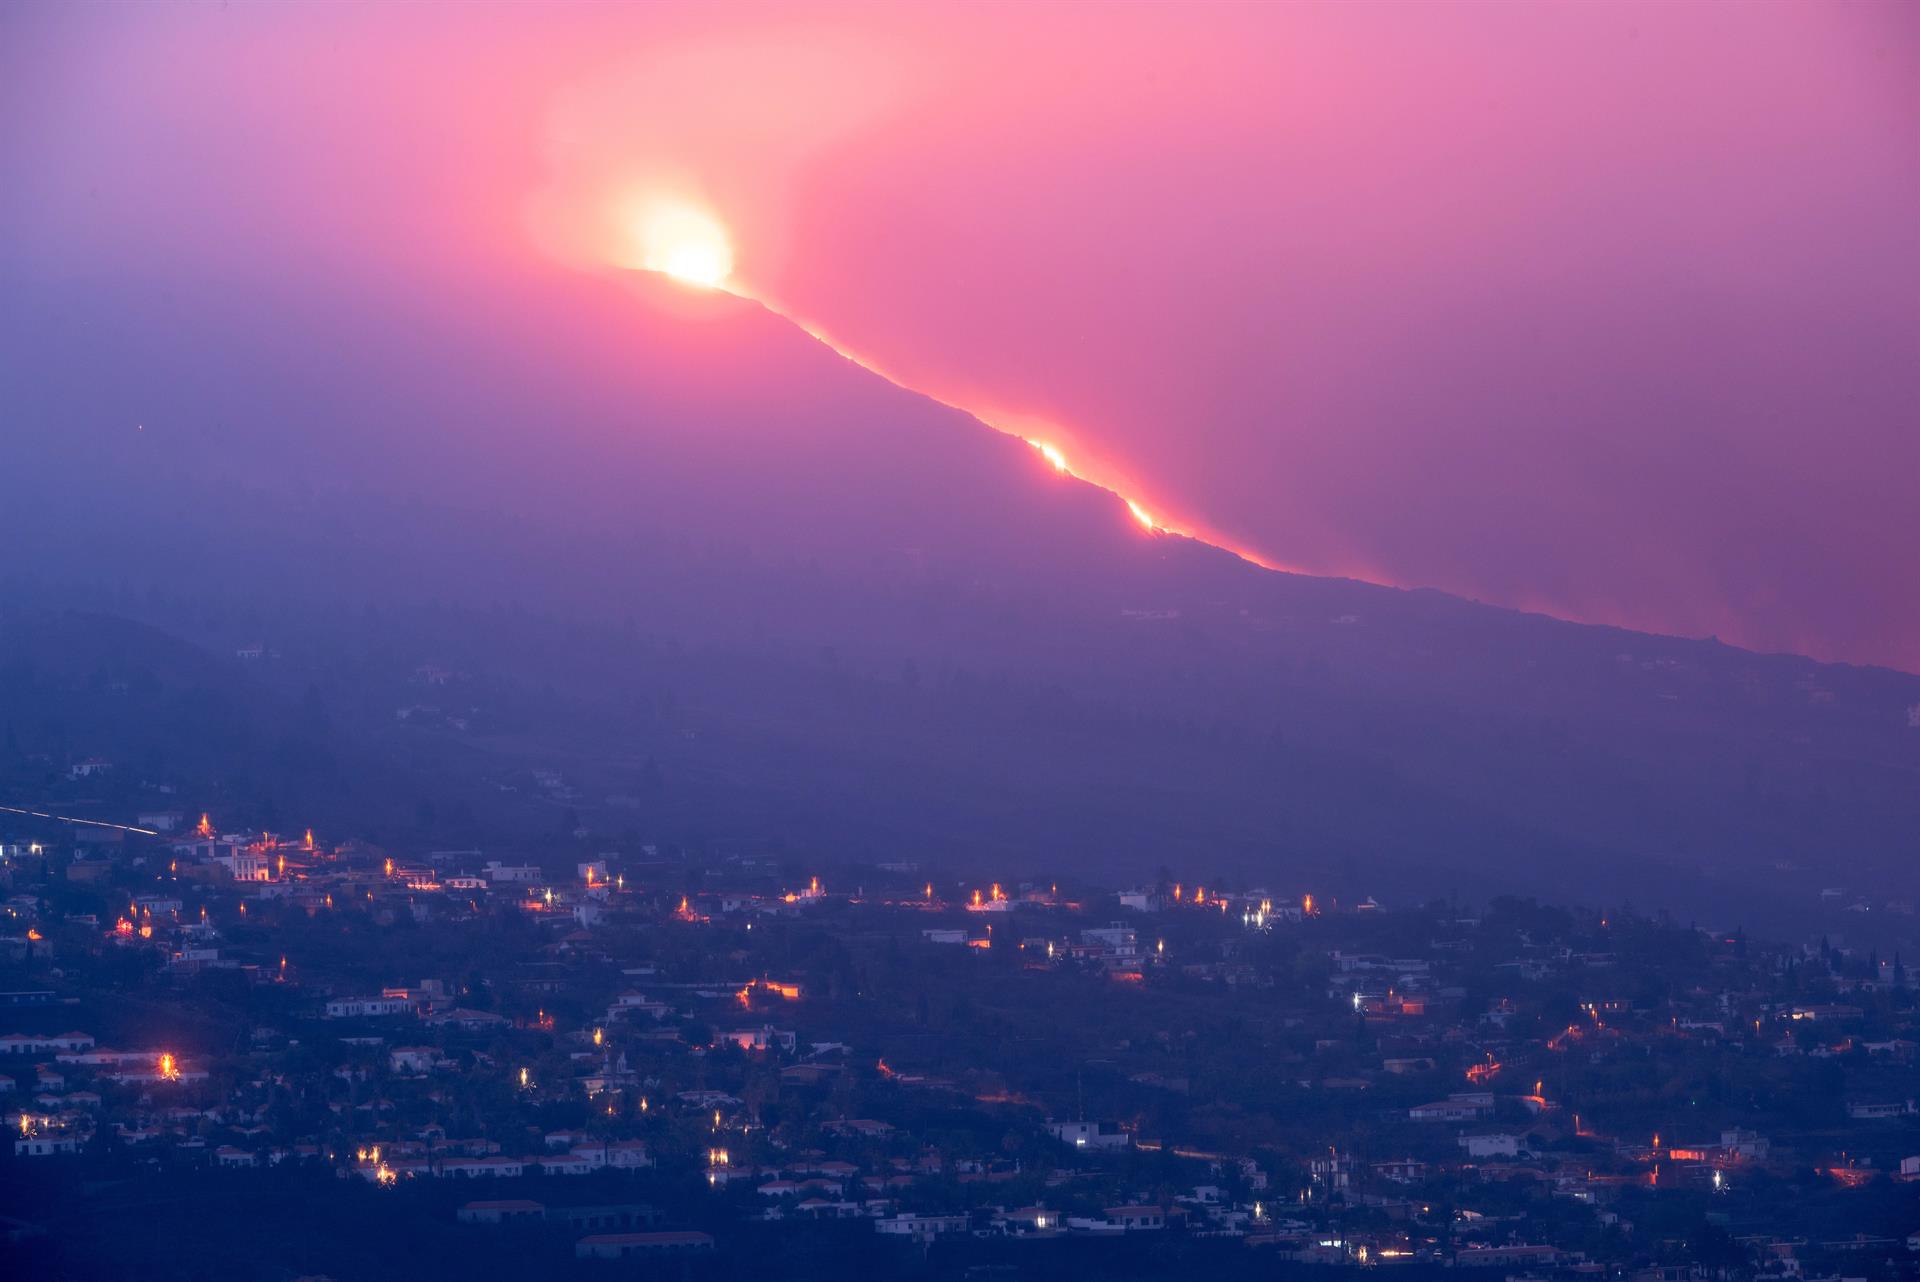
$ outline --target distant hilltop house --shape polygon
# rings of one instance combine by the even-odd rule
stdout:
[[[615,1259],[712,1251],[715,1240],[707,1233],[695,1231],[657,1231],[649,1232],[598,1234],[583,1237],[576,1244],[576,1257],[583,1259]]]
[[[439,1058],[439,1051],[435,1047],[415,1046],[394,1047],[389,1053],[389,1071],[402,1074],[423,1074],[431,1072]]]
[[[1098,1122],[1071,1121],[1049,1121],[1046,1128],[1054,1138],[1077,1149],[1111,1150],[1129,1148],[1134,1140],[1130,1133]]]
[[[506,1026],[511,1022],[504,1017],[491,1012],[460,1008],[432,1015],[427,1018],[428,1024],[438,1027],[451,1027],[464,1031],[477,1032]]]
[[[42,1054],[52,1052],[70,1052],[85,1051],[95,1046],[95,1040],[91,1035],[80,1032],[69,1032],[64,1034],[46,1035],[12,1034],[0,1036],[0,1054]]]
[[[68,778],[74,780],[96,777],[111,772],[114,764],[108,759],[97,757],[89,757],[76,762],[68,768]]]
[[[1409,1121],[1467,1122],[1491,1116],[1494,1107],[1492,1093],[1467,1092],[1451,1095],[1445,1100],[1414,1106],[1408,1110]]]
[[[745,1029],[728,1031],[720,1036],[721,1041],[730,1043],[743,1050],[754,1051],[763,1051],[773,1048],[791,1052],[797,1044],[797,1035],[792,1031],[778,1030],[769,1025],[756,1029]]]
[[[341,998],[329,1000],[325,1006],[325,1017],[329,1019],[387,1017],[410,1014],[415,1010],[415,1003],[407,997],[378,996]]]

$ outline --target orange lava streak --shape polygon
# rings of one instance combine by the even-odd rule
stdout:
[[[1073,468],[1062,450],[1051,443],[1030,437],[1023,432],[994,421],[988,415],[930,393],[889,372],[879,361],[854,351],[811,322],[791,314],[749,292],[731,278],[716,288],[756,303],[793,324],[843,358],[906,391],[919,395],[947,408],[963,412],[989,428],[1029,443],[1056,472],[1102,489],[1122,501],[1133,520],[1149,533],[1185,537],[1213,546],[1260,568],[1289,573],[1305,573],[1298,568],[1284,565],[1195,524],[1177,524],[1152,516],[1139,500],[1119,488]]]

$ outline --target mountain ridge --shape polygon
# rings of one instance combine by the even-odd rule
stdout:
[[[1520,879],[1543,893],[1590,892],[1594,869],[1688,880],[1705,903],[1739,873],[1779,905],[1807,893],[1804,874],[1759,873],[1844,848],[1883,899],[1911,893],[1913,834],[1920,831],[1920,733],[1905,724],[1920,678],[1564,621],[1435,592],[1271,571],[1189,536],[1143,534],[1113,493],[1055,472],[1022,440],[863,369],[763,307],[590,278],[532,293],[471,283],[459,324],[427,324],[449,301],[333,299],[277,306],[189,298],[162,335],[115,339],[120,290],[68,293],[10,374],[18,430],[0,443],[20,486],[8,599],[108,609],[220,649],[265,642],[324,690],[349,669],[383,692],[428,659],[460,665],[507,707],[535,706],[544,685],[559,701],[497,745],[443,733],[430,746],[469,761],[563,755],[608,797],[637,752],[683,781],[682,829],[737,813],[766,835],[806,831],[1067,864],[1136,869],[1208,856],[1244,874],[1344,861],[1430,889]],[[341,722],[387,741],[392,713],[343,688]]]

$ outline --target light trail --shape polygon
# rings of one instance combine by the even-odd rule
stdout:
[[[142,835],[155,836],[161,835],[156,831],[135,826],[82,818],[41,811],[8,806],[0,806],[0,812],[12,813],[61,822],[99,827]]]

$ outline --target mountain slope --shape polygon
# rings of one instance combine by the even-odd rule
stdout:
[[[1266,572],[1191,540],[1142,533],[1115,497],[1054,473],[1024,445],[873,377],[752,304],[641,280],[578,278],[472,282],[464,298],[167,295],[124,284],[26,291],[37,320],[4,367],[11,425],[0,445],[16,538],[3,575],[10,599],[111,609],[222,647],[265,640],[305,682],[336,691],[344,722],[389,738],[392,708],[355,692],[432,658],[469,674],[501,725],[452,737],[481,771],[564,757],[591,811],[654,763],[675,785],[602,819],[756,840],[927,852],[945,861],[1146,872],[1161,864],[1275,880],[1331,877],[1373,894],[1500,888],[1788,914],[1842,866],[1874,903],[1913,895],[1913,835],[1920,831],[1920,679],[1565,623],[1426,593]]]

